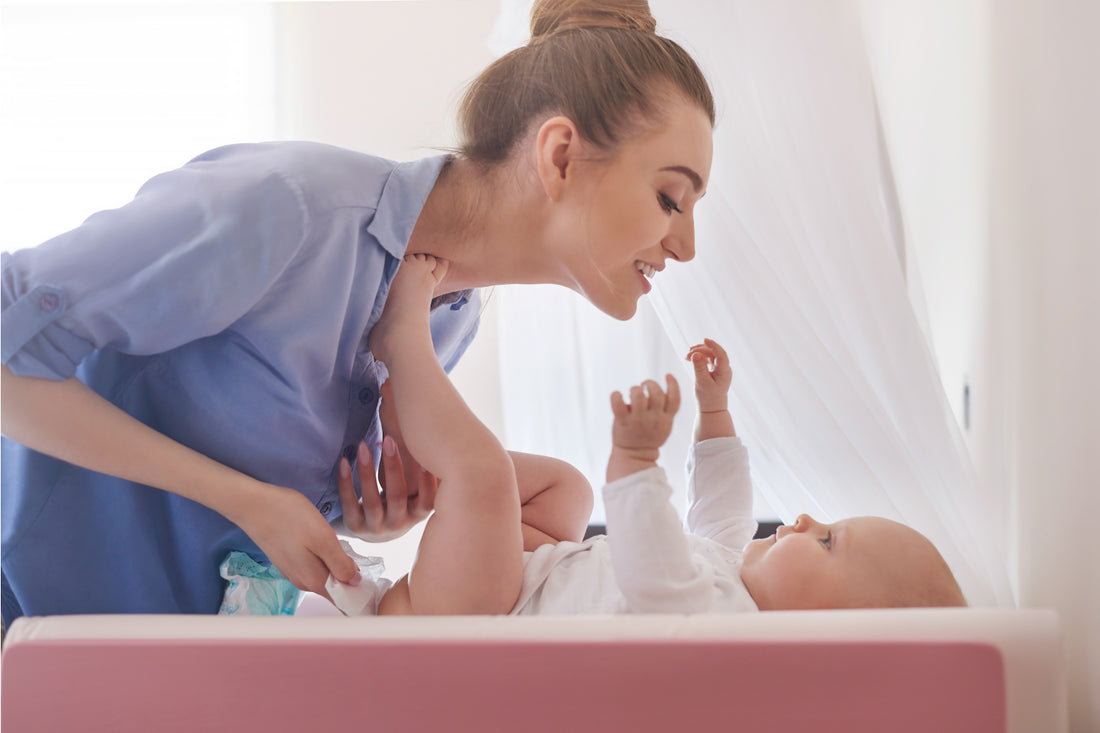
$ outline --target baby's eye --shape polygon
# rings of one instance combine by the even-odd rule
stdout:
[[[827,549],[831,549],[831,540],[832,542],[831,532],[829,532],[826,538],[821,541],[826,548]]]
[[[658,195],[658,199],[661,206],[664,211],[669,214],[673,212],[682,213],[681,210],[671,198],[662,193]]]

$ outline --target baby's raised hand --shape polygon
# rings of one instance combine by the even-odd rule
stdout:
[[[428,333],[430,339],[430,305],[436,286],[444,279],[450,262],[425,254],[414,254],[405,256],[390,286],[382,315],[372,329],[369,338],[369,345],[375,357],[385,363],[395,336]]]
[[[670,375],[666,375],[667,392],[663,390],[655,380],[649,380],[630,389],[630,403],[625,402],[623,396],[618,392],[611,394],[611,403],[614,416],[613,429],[613,448],[629,451],[657,451],[667,439],[671,431],[674,417],[680,406],[680,393],[677,381]]]
[[[710,339],[704,339],[704,343],[691,347],[686,358],[693,363],[695,378],[695,393],[700,413],[726,410],[728,405],[727,395],[732,381],[732,372],[726,352],[718,343]]]

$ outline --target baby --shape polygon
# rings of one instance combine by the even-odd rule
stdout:
[[[960,589],[940,554],[923,535],[897,522],[862,516],[824,525],[804,514],[769,538],[753,540],[752,495],[746,450],[736,436],[726,400],[732,377],[726,352],[711,339],[690,349],[698,414],[689,462],[687,532],[669,500],[673,492],[657,459],[680,404],[679,386],[670,374],[664,388],[652,380],[631,389],[628,402],[619,393],[612,394],[613,442],[604,489],[608,534],[580,541],[591,507],[591,488],[575,469],[555,459],[509,453],[464,404],[433,354],[428,319],[430,301],[449,264],[426,255],[406,256],[392,286],[383,316],[370,335],[372,351],[389,367],[393,403],[409,453],[440,481],[434,513],[428,520],[412,571],[365,608],[348,595],[370,591],[329,582],[334,602],[346,611],[387,614],[560,614],[744,612],[762,610],[966,605]]]

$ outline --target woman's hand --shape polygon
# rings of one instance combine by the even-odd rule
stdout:
[[[351,466],[345,458],[341,459],[338,478],[338,485],[345,527],[354,535],[368,542],[383,542],[398,538],[431,514],[438,485],[438,479],[412,462],[411,471],[405,470],[401,453],[393,436],[385,435],[382,447],[383,470],[380,489],[376,480],[372,455],[364,442],[360,444],[356,462],[359,475],[362,499],[357,498],[354,489]]]
[[[350,464],[345,459],[341,460],[338,483],[345,523],[348,530],[361,539],[371,542],[384,542],[401,536],[432,513],[439,482],[436,477],[423,469],[408,451],[402,436],[391,386],[388,380],[380,386],[381,401],[379,412],[379,422],[384,436],[382,447],[382,463],[376,480],[372,454],[363,443],[359,446],[357,462],[362,500],[357,498],[354,491]]]
[[[264,483],[262,493],[252,505],[245,518],[239,525],[265,554],[270,562],[296,587],[330,598],[324,586],[330,574],[339,581],[351,585],[358,585],[360,580],[358,569],[353,559],[345,553],[333,529],[310,501],[298,491]]]

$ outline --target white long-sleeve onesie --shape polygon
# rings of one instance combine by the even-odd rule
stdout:
[[[523,589],[512,613],[523,615],[658,613],[747,612],[759,610],[740,579],[743,548],[752,538],[757,526],[752,516],[752,491],[746,450],[737,437],[711,439],[694,444],[688,458],[689,507],[686,519],[687,531],[669,500],[673,491],[662,468],[646,469],[603,486],[608,532],[580,543],[563,542],[526,553]]]

